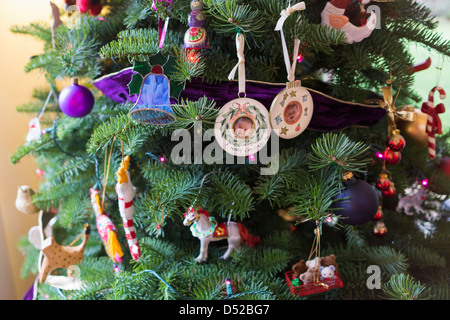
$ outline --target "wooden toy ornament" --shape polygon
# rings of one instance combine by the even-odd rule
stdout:
[[[50,284],[67,289],[74,289],[77,287],[71,285],[71,283],[75,284],[74,273],[68,272],[68,277],[60,276],[55,279],[48,279],[51,272],[56,269],[61,268],[68,269],[68,271],[76,270],[76,265],[84,258],[84,251],[90,235],[90,228],[89,224],[85,224],[84,232],[68,246],[63,246],[57,243],[52,235],[42,242],[41,249],[44,256],[39,269],[39,281],[41,284],[46,282],[47,280],[51,280]],[[77,246],[72,246],[79,238],[84,236],[84,240]]]
[[[248,156],[256,153],[264,147],[270,137],[270,126],[269,113],[262,103],[254,99],[246,97],[245,88],[245,76],[244,35],[238,31],[236,38],[236,42],[238,62],[229,75],[229,80],[234,79],[236,71],[238,72],[238,81],[239,89],[238,98],[230,101],[223,106],[219,112],[214,128],[215,138],[218,144],[228,153],[237,156]]]
[[[295,72],[300,42],[298,38],[294,40],[293,60],[291,65],[289,59],[289,55],[283,30],[283,25],[288,16],[295,11],[306,9],[304,2],[300,2],[292,7],[283,10],[276,26],[275,31],[280,31],[284,58],[288,76],[288,81],[285,89],[278,93],[272,103],[270,110],[270,123],[273,131],[282,138],[287,139],[291,139],[296,137],[302,133],[307,127],[311,120],[314,107],[312,97],[306,88],[302,87],[300,81],[295,81]]]

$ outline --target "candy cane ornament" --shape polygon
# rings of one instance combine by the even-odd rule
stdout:
[[[443,88],[439,86],[435,86],[430,92],[427,102],[424,102],[422,106],[421,111],[427,114],[427,124],[426,131],[428,134],[428,151],[430,159],[435,159],[435,134],[442,134],[442,124],[438,114],[445,112],[445,108],[442,102],[436,106],[434,106],[434,95],[437,90],[440,94],[440,99],[443,100],[446,98],[446,94]]]
[[[136,190],[131,181],[128,169],[129,165],[129,156],[126,156],[122,161],[121,165],[116,174],[117,176],[117,183],[115,189],[118,196],[118,202],[120,214],[122,218],[125,232],[130,252],[133,259],[137,262],[141,257],[141,250],[136,235],[133,218],[134,212],[134,199],[136,192]]]

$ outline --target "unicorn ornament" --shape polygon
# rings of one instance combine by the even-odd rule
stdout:
[[[217,241],[227,239],[228,243],[228,249],[220,259],[227,259],[233,250],[239,250],[242,244],[250,246],[254,246],[259,243],[260,239],[249,234],[247,229],[243,224],[230,221],[227,223],[217,223],[214,217],[210,217],[208,212],[205,210],[200,208],[194,209],[191,207],[184,215],[183,225],[189,226],[193,236],[200,239],[200,255],[194,260],[198,262],[206,262],[208,257],[208,246],[211,241]]]

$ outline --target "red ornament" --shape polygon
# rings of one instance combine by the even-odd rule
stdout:
[[[391,182],[389,179],[387,174],[385,173],[381,173],[380,175],[379,173],[379,177],[376,183],[376,185],[377,189],[382,190],[386,190],[390,187],[391,183]]]
[[[446,176],[450,176],[450,157],[444,156],[442,156],[439,163],[438,167]]]
[[[380,206],[377,212],[373,218],[372,221],[378,221],[382,220],[384,215],[383,212],[382,207]]]
[[[392,165],[396,165],[399,163],[400,163],[402,157],[400,152],[392,150],[388,148],[387,148],[384,153],[384,157],[387,164]]]
[[[388,139],[386,143],[386,145],[390,150],[399,152],[403,150],[406,144],[406,142],[403,136],[401,135],[400,134],[400,130],[396,129],[398,130],[393,130],[392,134]]]
[[[380,221],[378,221],[375,226],[373,230],[374,237],[381,238],[385,236],[387,232],[387,228],[385,226],[384,222]]]
[[[392,184],[391,182],[391,186],[386,190],[381,191],[382,194],[384,198],[391,198],[395,196],[396,194],[396,189],[393,182]]]

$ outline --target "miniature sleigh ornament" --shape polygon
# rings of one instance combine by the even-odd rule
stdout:
[[[191,207],[184,215],[183,225],[189,226],[193,236],[200,239],[200,255],[194,260],[198,262],[203,262],[207,261],[208,255],[208,245],[211,242],[227,239],[228,243],[228,248],[224,255],[219,259],[227,259],[233,250],[239,250],[242,244],[249,246],[256,246],[260,241],[260,237],[255,237],[249,234],[247,229],[243,224],[230,221],[227,223],[217,223],[214,217],[210,217],[208,212],[200,208],[194,209]]]
[[[139,261],[141,257],[141,250],[136,235],[133,218],[134,214],[134,201],[136,190],[131,181],[130,175],[128,170],[130,158],[127,155],[122,161],[121,165],[116,173],[117,177],[117,183],[115,189],[118,196],[118,202],[120,214],[123,221],[123,225],[131,256],[135,261]]]

